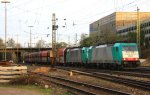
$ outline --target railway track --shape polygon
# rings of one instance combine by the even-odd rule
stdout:
[[[80,71],[74,70],[71,71],[73,72],[85,75],[94,77],[106,80],[113,82],[124,84],[129,86],[133,86],[147,91],[150,91],[150,82],[135,80],[126,78],[118,77],[116,76],[103,73],[95,72],[89,72],[91,73],[87,72]]]
[[[52,83],[63,86],[64,87],[66,87],[74,90],[86,95],[115,95],[113,94],[118,95],[130,95],[132,94],[120,91],[107,88],[106,88],[99,86],[86,83],[75,81],[72,80],[59,77],[51,76],[39,73],[34,73],[35,74],[41,77],[45,80]],[[30,73],[32,72],[28,72]],[[33,71],[32,73],[33,75]]]
[[[143,68],[134,68],[128,69],[130,68],[126,69],[123,69],[123,71],[119,71],[109,70],[105,70],[101,69],[103,70],[95,69],[88,69],[88,71],[93,72],[99,72],[113,74],[121,75],[130,76],[139,77],[146,78],[150,78],[150,69],[146,68],[147,69]],[[79,70],[83,69],[81,70],[85,72],[85,69],[87,70],[87,68],[77,68],[73,67],[74,68],[71,67],[67,68],[69,67],[64,67],[56,66],[56,68],[60,69],[69,70],[73,69],[74,70]],[[38,66],[46,66],[48,65],[44,65],[38,64]]]
[[[150,78],[150,74],[146,73],[147,74],[143,73],[132,72],[122,71],[114,71],[102,70],[104,71],[99,71],[103,73],[114,74],[121,75],[130,76],[139,77],[146,78]]]
[[[123,71],[127,71],[140,73],[145,73],[150,74],[150,67],[149,69],[147,68],[125,68],[127,69],[123,69]]]
[[[92,72],[97,72],[109,74],[121,75],[130,76],[139,77],[146,78],[150,78],[150,73],[140,73],[136,72],[122,71],[118,71],[108,70],[104,70],[90,69],[77,68],[73,68],[61,67],[57,67],[58,69],[71,70],[77,70],[85,72],[89,71],[89,73]]]

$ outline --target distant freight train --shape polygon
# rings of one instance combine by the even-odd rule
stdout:
[[[137,49],[137,44],[133,43],[116,43],[114,44],[108,44],[96,46],[85,47],[79,48],[81,47],[63,48],[59,49],[57,52],[57,64],[65,65],[78,66],[94,66],[106,68],[121,68],[127,66],[138,67],[136,66],[140,65],[138,48]],[[30,63],[32,62],[37,63],[51,63],[50,56],[50,51],[40,51],[42,52],[38,52],[27,54],[25,56],[25,62]]]
[[[40,51],[40,52],[26,53],[24,57],[24,61],[27,63],[51,63],[50,54],[51,51]]]

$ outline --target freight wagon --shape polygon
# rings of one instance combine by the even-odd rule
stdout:
[[[65,57],[66,53],[67,52],[65,52],[67,48],[60,48],[59,50],[58,48],[56,61],[59,65],[64,65],[65,62],[66,64],[66,55]]]
[[[51,61],[50,57],[51,51],[40,51],[40,52],[26,53],[24,57],[24,61],[27,63],[49,63],[50,65]]]

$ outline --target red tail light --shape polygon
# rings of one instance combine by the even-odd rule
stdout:
[[[137,58],[123,58],[124,61],[136,61],[140,59]]]

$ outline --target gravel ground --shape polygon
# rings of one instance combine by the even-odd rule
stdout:
[[[141,66],[150,66],[150,56],[149,58],[141,60]]]
[[[145,81],[149,81],[150,83],[150,78],[146,78],[138,77],[131,76],[119,75],[119,76],[119,77],[131,79],[137,80],[141,81],[139,80]],[[118,76],[118,75],[112,74],[113,75]]]

